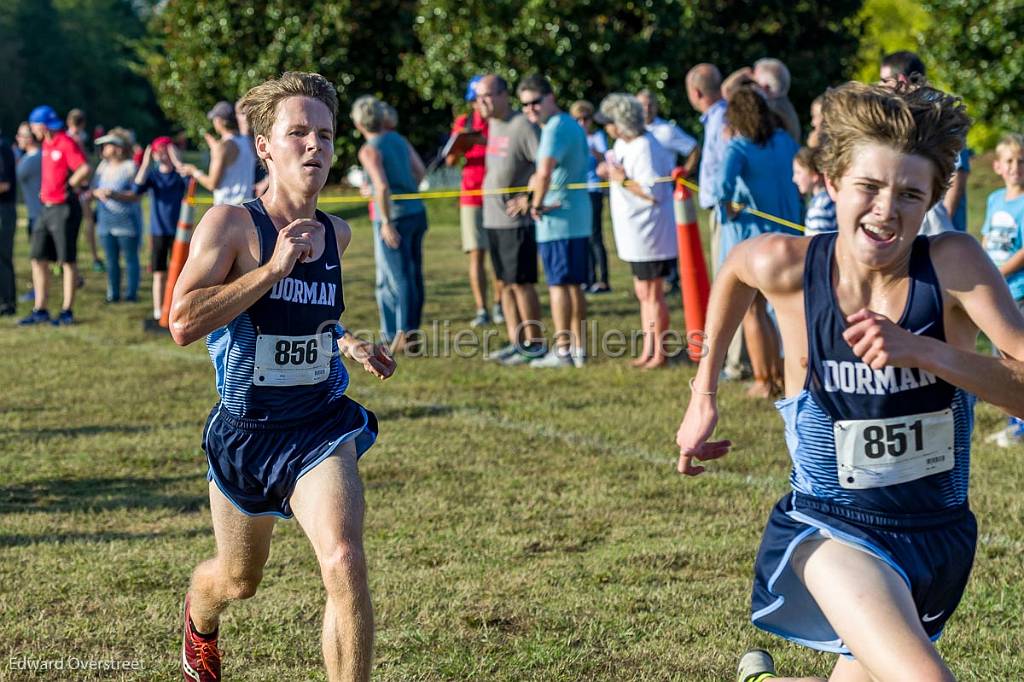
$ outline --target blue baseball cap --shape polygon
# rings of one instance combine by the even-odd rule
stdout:
[[[58,130],[63,128],[63,122],[52,107],[44,104],[33,109],[28,118],[29,124],[42,124],[51,130]]]
[[[476,100],[475,85],[483,79],[484,75],[474,75],[469,81],[464,98],[468,102],[472,102]]]

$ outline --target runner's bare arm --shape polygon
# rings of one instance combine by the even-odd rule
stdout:
[[[849,318],[851,324],[844,336],[864,362],[877,369],[887,365],[920,367],[1016,416],[1024,415],[1024,319],[999,272],[974,238],[963,233],[945,233],[932,240],[932,260],[943,288],[956,302],[952,317],[946,321],[946,333],[950,343],[914,334],[869,311],[860,311]],[[974,351],[975,328],[980,329],[1006,357],[1000,358],[980,354]]]
[[[694,459],[703,461],[720,457],[728,452],[730,441],[709,441],[718,420],[716,395],[718,378],[729,344],[759,289],[769,295],[791,293],[802,286],[803,259],[806,247],[799,238],[770,234],[743,241],[733,248],[716,278],[711,291],[705,328],[705,354],[698,367],[688,407],[677,433],[677,444],[680,450],[678,472],[694,476],[705,470],[693,464]]]
[[[252,220],[246,209],[232,206],[219,206],[209,209],[197,227],[191,243],[190,255],[175,286],[170,314],[170,331],[176,343],[186,345],[225,325],[253,304],[276,283],[288,275],[297,260],[310,256],[313,247],[310,233],[319,228],[319,224],[310,220],[296,220],[279,231],[273,254],[269,263],[240,274],[239,261],[249,247],[247,234],[252,228]]]

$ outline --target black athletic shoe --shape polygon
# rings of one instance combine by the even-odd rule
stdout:
[[[55,326],[69,326],[74,324],[74,318],[71,310],[62,310],[57,317],[52,319],[51,323]]]
[[[49,323],[52,321],[47,309],[37,309],[39,310],[34,310],[27,316],[21,319],[18,323],[19,326],[30,326],[40,324]]]

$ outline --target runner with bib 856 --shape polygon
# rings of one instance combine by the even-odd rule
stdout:
[[[778,402],[792,463],[791,492],[782,498],[770,515],[755,565],[752,618],[756,626],[808,647],[840,654],[830,679],[843,681],[952,680],[953,676],[933,645],[961,599],[973,562],[978,530],[968,504],[969,457],[975,395],[1015,415],[1024,415],[1024,322],[1002,277],[973,237],[960,233],[918,237],[926,211],[943,197],[970,122],[959,99],[925,86],[890,88],[850,83],[830,91],[824,101],[824,169],[828,191],[836,202],[839,232],[807,238],[768,234],[742,243],[729,256],[713,286],[706,329],[709,351],[697,370],[688,407],[677,435],[680,474],[695,475],[705,470],[697,463],[726,455],[731,442],[710,440],[718,420],[717,381],[728,343],[757,290],[775,309],[784,345],[786,397]],[[742,657],[738,679],[745,682],[777,677],[769,654],[754,650]],[[979,329],[1006,355],[1000,359],[975,352]]]
[[[193,236],[190,255],[175,288],[169,326],[176,342],[185,345],[205,336],[215,369],[219,401],[208,418],[202,441],[209,464],[210,506],[217,548],[216,556],[196,567],[185,599],[181,665],[186,682],[218,682],[221,678],[221,658],[217,643],[219,616],[231,600],[253,597],[262,577],[276,518],[296,518],[316,553],[327,595],[321,643],[329,681],[367,680],[372,663],[373,619],[362,543],[364,499],[356,461],[377,438],[375,415],[344,395],[350,378],[338,354],[344,353],[381,380],[391,375],[396,367],[386,348],[356,339],[339,322],[344,306],[341,258],[352,237],[346,222],[315,209],[332,161],[338,101],[334,87],[319,74],[289,72],[253,88],[243,100],[255,137],[256,151],[268,170],[270,183],[266,194],[241,206],[215,206],[204,215]],[[308,677],[308,671],[295,671],[296,677]]]

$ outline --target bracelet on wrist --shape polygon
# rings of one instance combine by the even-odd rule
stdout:
[[[709,396],[715,396],[717,393],[717,391],[705,391],[697,390],[694,386],[694,382],[695,378],[691,378],[689,381],[689,387],[692,393]]]

